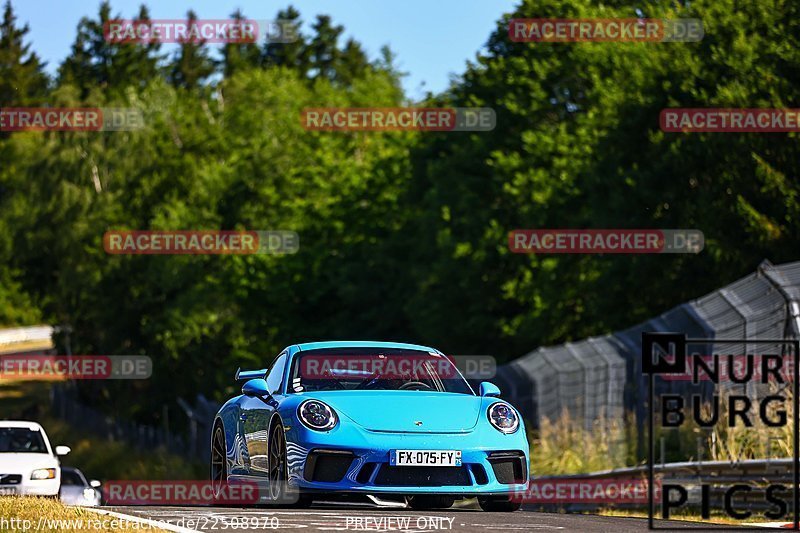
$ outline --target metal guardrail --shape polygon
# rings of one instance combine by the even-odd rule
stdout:
[[[680,478],[701,478],[705,476],[709,478],[736,477],[740,479],[747,477],[758,477],[771,480],[782,479],[791,484],[793,472],[793,460],[789,458],[773,458],[771,459],[753,459],[734,462],[726,461],[710,461],[682,462],[659,464],[654,464],[654,473],[667,479]],[[638,466],[601,471],[585,474],[550,476],[535,476],[531,479],[603,479],[626,478],[641,476],[647,476],[648,470],[647,464]]]
[[[653,466],[656,483],[676,484],[686,488],[690,495],[699,496],[700,484],[711,485],[710,496],[713,502],[720,503],[726,490],[734,484],[745,484],[752,487],[752,492],[738,492],[735,501],[751,510],[763,510],[773,506],[764,499],[764,490],[769,485],[780,484],[786,487],[790,495],[794,477],[793,458],[773,458],[744,460],[736,462],[724,461],[709,461],[657,464]],[[547,476],[532,476],[531,481],[568,482],[572,480],[610,481],[615,480],[647,479],[648,474],[648,465],[637,466],[582,474]],[[605,508],[647,508],[645,503],[602,502],[598,503],[576,502],[560,502],[558,503],[537,503],[541,508],[549,510],[557,509],[570,512],[593,511]],[[788,495],[784,498],[792,511],[792,497]]]

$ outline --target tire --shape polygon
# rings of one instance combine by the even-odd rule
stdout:
[[[224,431],[222,424],[217,424],[212,437],[211,450],[210,476],[213,490],[213,495],[215,502],[220,500],[224,486],[228,481],[226,445]]]
[[[415,510],[422,510],[445,509],[450,508],[454,502],[454,498],[452,497],[440,495],[416,495],[408,497],[408,503],[411,508]]]
[[[522,502],[513,500],[508,496],[487,496],[485,497],[478,497],[478,502],[482,510],[488,512],[513,512],[519,510],[521,507]]]
[[[301,503],[296,494],[290,494],[287,481],[288,477],[287,450],[286,452],[285,430],[283,426],[279,421],[271,428],[268,449],[268,496],[270,505],[290,505]]]
[[[313,496],[309,494],[299,494],[288,486],[288,472],[287,451],[284,426],[278,421],[270,432],[268,460],[269,499],[271,505],[276,505],[294,508],[309,508],[313,503]]]

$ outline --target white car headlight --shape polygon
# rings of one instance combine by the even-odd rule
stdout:
[[[94,501],[96,496],[96,494],[95,489],[91,488],[85,488],[83,491],[83,496],[85,500],[90,501]]]
[[[503,402],[496,402],[489,407],[487,411],[487,416],[492,426],[503,433],[508,434],[514,433],[519,428],[519,417],[511,406]]]
[[[326,431],[331,429],[337,424],[337,416],[333,409],[321,401],[313,400],[306,400],[299,405],[297,411],[299,420],[306,426],[311,429],[321,431]]]
[[[37,480],[54,479],[56,476],[56,468],[47,468],[45,469],[39,469],[32,471],[31,476],[31,480]]]

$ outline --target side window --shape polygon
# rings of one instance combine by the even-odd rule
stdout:
[[[284,371],[287,357],[286,354],[281,354],[276,360],[269,372],[266,378],[267,385],[267,389],[270,394],[273,394],[282,389],[282,384]]]

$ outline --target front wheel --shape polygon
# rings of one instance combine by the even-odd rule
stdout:
[[[478,497],[478,502],[482,510],[488,512],[513,512],[519,510],[521,507],[521,501],[514,501],[508,496],[487,496],[485,497]]]
[[[214,498],[216,501],[221,498],[224,487],[227,483],[227,462],[226,447],[224,431],[221,425],[217,425],[214,431],[212,442],[210,473]]]
[[[296,490],[291,490],[287,482],[288,474],[287,450],[284,426],[278,422],[273,427],[269,443],[268,467],[269,495],[270,504],[298,508],[309,508],[313,503],[313,496],[309,494],[298,494]]]
[[[268,468],[269,494],[270,503],[277,504],[285,504],[287,501],[287,471],[285,433],[284,429],[281,423],[277,423],[272,427],[269,443]]]

